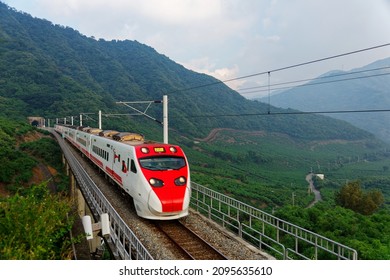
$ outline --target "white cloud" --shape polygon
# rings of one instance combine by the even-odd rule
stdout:
[[[221,8],[221,1],[219,0],[208,1],[200,0],[151,0],[147,1],[139,1],[131,8],[134,8],[150,19],[166,24],[178,24],[199,23],[202,21],[206,21],[219,16]]]
[[[196,72],[203,73],[212,76],[221,81],[225,81],[236,78],[239,74],[239,69],[238,65],[234,65],[230,68],[227,67],[217,68],[215,63],[211,62],[211,60],[207,57],[203,57],[199,59],[195,59],[185,63],[181,63],[183,66]],[[235,90],[236,90],[242,85],[243,81],[238,80],[234,80],[226,83],[226,85]]]

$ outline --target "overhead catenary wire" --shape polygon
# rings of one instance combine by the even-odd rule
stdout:
[[[348,72],[344,73],[334,74],[327,76],[323,76],[314,78],[297,80],[272,84],[243,88],[239,89],[238,92],[243,92],[242,94],[258,92],[264,91],[284,89],[294,87],[314,85],[325,83],[329,83],[350,80],[350,79],[367,78],[390,74],[390,72],[388,73],[375,74],[369,75],[350,78],[337,80],[332,80],[325,82],[321,82],[309,84],[293,86],[288,87],[274,88],[276,86],[301,83],[328,79],[339,77],[352,75],[364,73],[390,69],[390,66],[381,67],[370,69],[355,71]],[[261,89],[257,91],[251,91],[247,92],[247,90],[254,90],[257,89]]]
[[[195,118],[205,118],[228,117],[239,117],[254,116],[277,115],[291,115],[314,114],[332,114],[355,113],[373,113],[390,112],[390,109],[378,109],[356,110],[339,110],[317,111],[283,111],[271,112],[271,106],[269,102],[267,112],[251,113],[229,114],[203,115],[189,115],[186,117]],[[269,79],[268,85],[266,85],[268,92],[270,92],[270,76],[272,72],[275,72],[289,69],[328,60],[375,49],[390,46],[390,43],[384,44],[362,49],[318,59],[305,62],[284,67],[278,68],[273,70],[261,72],[235,78],[201,85],[187,88],[171,92],[172,93],[176,92],[192,90],[210,86],[222,83],[234,81],[241,79],[267,74]],[[371,75],[371,77],[378,76],[386,75],[390,74],[390,73],[383,73],[381,74]],[[361,78],[368,77],[364,76],[362,77],[356,77],[343,80],[348,80]],[[324,82],[322,83],[337,82],[342,80],[337,80],[333,81]],[[383,69],[390,68],[388,67],[383,67]],[[356,72],[366,72],[364,71],[358,71]],[[382,69],[379,68],[375,70]]]
[[[253,74],[245,76],[235,78],[223,81],[221,82],[228,82],[237,80],[266,74],[269,72],[273,73],[289,69],[307,65],[324,61],[345,56],[354,54],[371,50],[388,46],[390,46],[390,42],[385,44],[379,45],[371,47],[353,51],[336,55],[331,56],[319,59],[309,61],[284,67],[279,68],[268,71]]]
[[[272,73],[316,63],[328,60],[350,55],[381,48],[390,46],[390,43],[384,44],[366,48],[317,59],[270,70],[247,75],[225,80],[219,80],[215,82],[200,85],[171,91],[168,94],[198,89],[224,83],[226,83],[243,79],[268,74],[268,84],[265,86],[254,87],[241,90],[256,89],[254,88],[268,87],[263,91],[268,91],[269,95],[268,110],[267,112],[259,113],[226,114],[214,115],[189,115],[186,117],[199,118],[230,117],[260,116],[265,115],[277,115],[286,114],[290,115],[305,114],[323,114],[346,113],[389,112],[390,109],[354,110],[319,111],[304,112],[300,111],[292,112],[288,111],[278,112],[271,112],[270,97],[270,91],[275,90],[284,89],[283,87],[279,88],[270,88],[273,86],[315,80],[313,79],[301,80],[275,84],[270,84],[270,77]],[[348,80],[365,78],[385,75],[389,75],[390,73],[383,73],[374,75],[358,77],[315,83],[304,85],[298,85],[301,86],[316,85],[326,83],[345,81]],[[389,69],[390,67],[381,67],[383,68],[372,69],[340,74],[332,76],[333,77],[345,75],[349,75],[359,73],[377,70]],[[331,78],[329,76],[322,78]],[[259,92],[264,90],[260,90],[255,92]],[[244,92],[247,93],[253,93],[251,92]]]
[[[255,116],[278,115],[295,115],[318,114],[332,114],[355,113],[377,113],[390,112],[390,109],[369,109],[365,110],[339,110],[317,111],[277,111],[271,112],[271,111],[255,113],[230,114],[207,115],[190,115],[187,117],[196,118],[205,118],[228,117],[240,117]]]
[[[362,79],[376,77],[390,75],[390,72],[387,73],[375,74],[367,76],[363,76],[347,78],[343,79],[327,81],[318,82],[314,83],[303,84],[295,86],[290,86],[273,88],[269,89],[267,85],[268,89],[263,89],[250,91],[246,91],[246,92],[241,94],[247,94],[252,93],[263,92],[267,91],[268,92],[268,96],[270,96],[269,91],[280,90],[284,89],[295,88],[311,86],[334,83],[338,82],[354,80],[358,79]],[[272,86],[277,85],[285,84],[287,83],[283,83],[279,84],[275,84]],[[269,102],[270,102],[270,98],[268,97]],[[263,87],[265,86],[261,86],[259,88]],[[312,79],[315,80],[317,79]]]
[[[253,77],[281,71],[299,67],[320,62],[333,59],[358,53],[376,49],[390,46],[390,43],[384,43],[386,44],[378,45],[374,46],[357,50],[339,54],[318,59],[312,60],[305,62],[291,65],[266,71],[256,73],[229,79],[225,80],[221,80],[196,86],[180,89],[173,91],[168,92],[167,95],[174,93],[192,90],[215,85],[239,80]]]

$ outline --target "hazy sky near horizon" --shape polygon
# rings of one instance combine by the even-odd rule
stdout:
[[[390,0],[193,0],[8,0],[0,0],[10,6],[38,18],[44,18],[54,23],[70,27],[87,36],[99,39],[136,40],[152,47],[162,54],[192,70],[212,75],[221,80],[225,80],[273,70],[289,66],[384,44],[390,43]],[[270,75],[260,75],[250,78],[236,80],[226,83],[248,98],[265,96],[265,92],[247,93],[240,89],[261,85],[313,78],[331,70],[348,70],[366,65],[376,60],[390,57],[390,46],[376,49],[274,73]]]

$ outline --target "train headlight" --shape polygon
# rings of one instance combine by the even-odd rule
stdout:
[[[175,179],[174,183],[176,184],[174,185],[181,186],[182,186],[186,184],[186,178],[183,176],[180,177]]]
[[[141,150],[141,152],[145,154],[149,153],[149,149],[145,147],[142,147]]]
[[[152,185],[154,187],[160,187],[164,186],[164,182],[162,180],[154,178],[151,178],[149,181],[150,185]]]
[[[172,153],[176,153],[177,151],[178,150],[174,147],[172,146],[169,148]]]

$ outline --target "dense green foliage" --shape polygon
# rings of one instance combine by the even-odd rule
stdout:
[[[50,194],[47,185],[43,184],[26,189],[8,198],[0,200],[0,259],[36,260],[65,259],[69,258],[70,239],[69,234],[73,221],[66,217],[71,210],[69,201],[57,195]]]
[[[25,123],[19,123],[11,122],[1,117],[0,119],[0,182],[9,183],[13,182],[17,184],[20,184],[28,182],[32,175],[32,169],[36,164],[36,160],[28,155],[20,151],[16,146],[17,137],[33,129],[31,126]]]
[[[39,159],[43,162],[60,170],[61,166],[61,150],[57,142],[52,139],[53,138],[45,137],[37,140],[23,143],[21,143],[20,148],[21,150],[26,152]]]
[[[290,205],[279,208],[275,215],[281,218],[346,245],[357,250],[359,259],[366,259],[370,260],[383,259],[390,260],[390,238],[388,234],[390,231],[390,196],[388,195],[390,182],[389,175],[385,179],[379,175],[381,171],[377,170],[377,175],[374,175],[372,170],[367,170],[361,172],[359,177],[354,177],[353,173],[343,170],[343,175],[348,176],[352,179],[360,178],[359,181],[343,182],[337,180],[337,176],[334,175],[324,181],[320,180],[316,180],[315,184],[320,188],[323,200],[310,208],[294,207]],[[366,202],[370,196],[379,197],[375,205],[379,205],[379,209]],[[382,205],[380,197],[384,197],[386,203]],[[342,200],[344,203],[345,208],[338,205]]]
[[[39,162],[57,168],[58,172],[54,179],[57,186],[57,191],[63,189],[67,181],[61,173],[61,154],[58,144],[51,138],[25,122],[18,122],[0,117],[0,187],[9,195],[4,198],[0,197],[0,259],[68,259],[70,245],[69,230],[73,223],[71,212],[71,203],[60,194],[68,192],[49,193],[49,189],[46,183],[30,186],[30,182],[33,176],[33,169]]]
[[[33,175],[32,170],[40,161],[57,169],[59,172],[61,169],[61,153],[58,144],[51,138],[39,132],[33,127],[25,122],[14,121],[0,117],[0,182],[5,183],[9,189],[16,189],[21,186],[27,186]],[[33,137],[30,141],[25,141],[24,138]],[[61,177],[58,183],[61,184]],[[36,140],[34,136],[38,138]]]
[[[387,233],[390,232],[390,215],[388,210],[380,211],[370,216],[362,215],[351,210],[340,207],[330,207],[323,203],[319,203],[315,207],[309,208],[303,208],[288,206],[279,209],[276,214],[279,217],[317,233],[339,242],[357,250],[359,259],[372,260],[377,260],[381,259],[386,260],[390,259],[390,235]]]

